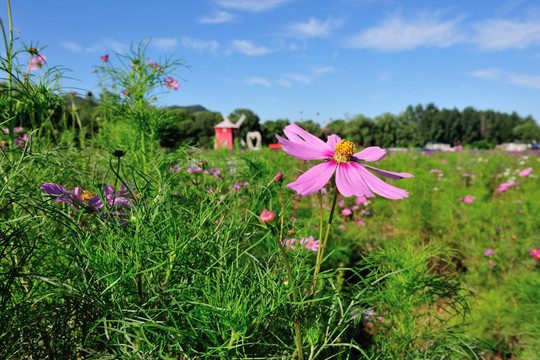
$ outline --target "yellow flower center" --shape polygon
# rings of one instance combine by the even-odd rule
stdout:
[[[83,190],[82,195],[81,193],[81,198],[83,202],[83,204],[87,204],[85,203],[96,195],[91,192],[86,190]]]
[[[356,150],[355,144],[353,142],[345,140],[341,140],[335,147],[335,151],[334,160],[335,160],[339,163],[346,162],[348,162],[355,152]]]

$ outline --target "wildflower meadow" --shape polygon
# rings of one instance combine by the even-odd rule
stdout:
[[[532,151],[509,153],[466,146],[455,152],[424,151],[412,148],[397,151],[359,144],[346,138],[346,133],[314,133],[291,121],[273,136],[277,147],[248,150],[237,141],[233,149],[208,149],[197,143],[163,146],[171,113],[155,104],[161,94],[181,88],[183,59],[148,59],[145,51],[150,39],[133,46],[128,54],[98,56],[94,70],[103,90],[92,114],[81,111],[76,94],[61,86],[64,69],[47,65],[46,48],[24,44],[8,23],[3,22],[5,51],[1,58],[0,129],[0,359],[538,359],[540,352],[540,155]]]

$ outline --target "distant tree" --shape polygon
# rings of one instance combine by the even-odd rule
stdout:
[[[361,114],[359,114],[351,118],[348,122],[346,132],[346,138],[362,146],[366,147],[374,144],[375,139],[374,135],[374,122],[369,118]]]
[[[520,141],[526,143],[532,142],[532,141],[536,140],[537,142],[540,141],[540,127],[532,118],[528,118],[524,123],[515,127],[512,132],[513,136]]]
[[[323,134],[321,127],[318,123],[316,123],[311,120],[305,120],[301,122],[296,122],[296,124],[302,128],[310,133],[323,139],[324,140],[326,140],[326,136],[330,134]]]
[[[246,116],[244,120],[237,133],[237,138],[245,141],[247,133],[251,131],[261,131],[260,120],[258,116],[249,109],[243,109],[239,108],[234,110],[229,116],[229,120],[234,123],[236,123],[242,115]]]
[[[284,137],[283,129],[290,123],[288,119],[278,119],[274,121],[269,120],[261,124],[261,132],[263,143],[266,145],[274,143],[278,141],[275,135],[277,134]]]
[[[222,115],[218,112],[205,111],[201,111],[193,114],[194,119],[193,134],[197,139],[198,144],[206,148],[213,148],[214,144],[215,130],[214,126],[223,120]]]
[[[332,121],[325,126],[330,134],[335,134],[341,137],[342,138],[348,138],[348,124],[345,120],[339,119]]]
[[[385,113],[376,117],[375,118],[375,127],[374,125],[375,133],[375,142],[377,146],[384,147],[392,147],[396,146],[396,136],[398,124],[396,120],[394,115],[390,113]]]

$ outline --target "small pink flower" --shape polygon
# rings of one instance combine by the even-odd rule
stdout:
[[[361,196],[356,198],[356,203],[359,204],[363,204],[368,201],[367,200],[366,196]]]
[[[490,248],[486,248],[483,254],[483,255],[487,257],[492,256],[496,254],[497,253]]]
[[[488,260],[487,265],[491,267],[494,267],[498,264],[496,262],[492,260]]]
[[[462,173],[462,175],[460,176],[465,177],[469,177],[470,176],[469,173]]]
[[[30,71],[37,70],[41,68],[45,65],[46,57],[43,55],[39,54],[36,54],[32,55],[29,68]]]
[[[463,197],[465,198],[460,198],[459,201],[461,201],[467,204],[471,204],[476,198],[477,197],[467,195],[467,196]]]
[[[290,239],[285,239],[282,241],[282,245],[290,249],[295,249],[297,248],[293,245],[296,240],[297,239],[294,238]]]
[[[278,183],[282,181],[283,180],[283,176],[282,172],[278,172],[275,176],[274,178],[274,182],[278,182]]]
[[[265,224],[269,224],[273,223],[276,219],[277,216],[275,212],[268,210],[264,209],[260,215],[259,219],[261,223]]]
[[[352,213],[351,209],[347,208],[344,208],[341,212],[343,216],[350,216]]]
[[[100,58],[103,62],[107,62],[109,59],[109,55],[107,54],[100,57]]]
[[[538,260],[540,260],[540,248],[531,248],[530,251],[530,255],[534,258]]]
[[[338,198],[337,203],[339,207],[343,207],[344,205],[344,201],[343,199],[339,199]]]
[[[313,236],[311,236],[307,238],[303,238],[300,240],[300,244],[304,245],[305,248],[309,250],[311,250],[317,252],[319,248],[320,244],[320,240],[315,240]]]
[[[171,77],[168,77],[164,79],[164,81],[165,85],[170,88],[176,90],[178,90],[180,86],[180,84],[178,81]]]
[[[443,172],[442,171],[438,169],[432,169],[431,168],[430,173],[435,173],[439,174]]]
[[[78,93],[75,91],[69,91],[69,94],[73,97],[75,97]]]
[[[365,226],[365,222],[361,219],[356,219],[355,221],[358,225]]]
[[[204,170],[201,168],[187,168],[187,172],[190,173],[196,173],[201,172]]]
[[[338,228],[343,230],[346,229],[346,226],[342,224],[341,223],[338,227]]]
[[[520,172],[519,172],[518,176],[523,177],[525,177],[531,174],[532,170],[532,167],[530,167],[525,169]]]
[[[359,210],[360,206],[359,205],[355,205],[351,207],[352,212],[353,211],[355,211]]]

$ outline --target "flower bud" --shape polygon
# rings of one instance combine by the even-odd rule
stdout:
[[[268,210],[264,209],[266,210],[263,210],[259,218],[260,222],[263,224],[270,224],[274,222],[276,218],[277,217],[275,212]]]
[[[283,180],[283,176],[282,172],[279,172],[275,175],[274,180],[276,182],[281,182]]]
[[[118,158],[123,157],[125,154],[125,152],[121,150],[116,150],[113,152],[113,156],[117,157]]]

